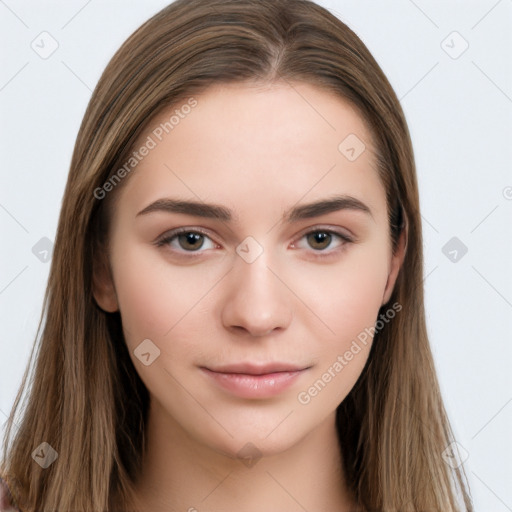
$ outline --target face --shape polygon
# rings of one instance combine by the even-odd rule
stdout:
[[[241,84],[216,86],[190,101],[173,107],[154,119],[134,147],[150,147],[120,189],[111,225],[109,258],[113,274],[96,279],[95,298],[105,311],[120,311],[126,343],[137,371],[150,393],[152,410],[171,432],[186,432],[189,439],[231,456],[250,441],[263,453],[275,454],[292,446],[329,419],[357,381],[366,362],[372,342],[371,333],[381,306],[389,300],[401,261],[391,252],[385,192],[376,171],[371,136],[359,114],[341,98],[306,84],[253,87]],[[166,124],[177,109],[171,130]]]

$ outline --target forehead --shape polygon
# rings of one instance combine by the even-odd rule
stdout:
[[[299,201],[302,197],[313,200],[332,191],[347,193],[364,198],[378,210],[386,207],[382,202],[385,194],[375,169],[374,147],[370,132],[363,119],[352,105],[335,94],[305,83],[258,86],[246,84],[217,84],[191,99],[186,98],[161,112],[151,120],[134,145],[135,151],[145,145],[152,147],[138,162],[122,194],[132,207],[141,209],[146,204],[167,195],[223,202],[236,211],[246,205],[272,201],[279,206]]]

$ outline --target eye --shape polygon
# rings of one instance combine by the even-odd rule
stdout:
[[[316,252],[331,252],[325,250],[328,249],[334,250],[354,241],[351,238],[344,234],[328,229],[315,229],[304,234],[297,243],[292,244],[292,247],[303,249],[311,248]],[[309,246],[304,248],[303,240]]]
[[[183,228],[167,233],[156,242],[157,247],[168,246],[173,250],[177,252],[204,252],[199,249],[212,249],[216,247],[216,244],[204,232]]]

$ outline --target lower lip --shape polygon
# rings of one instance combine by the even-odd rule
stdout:
[[[295,371],[283,372],[278,372],[261,375],[256,375],[214,372],[206,368],[201,368],[201,370],[216,382],[222,388],[237,396],[244,398],[266,398],[274,396],[284,391],[292,385],[300,375],[304,373],[307,369]]]

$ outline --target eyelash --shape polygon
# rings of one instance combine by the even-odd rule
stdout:
[[[327,228],[316,227],[305,232],[297,239],[299,241],[311,234],[319,233],[326,234],[339,238],[342,243],[339,247],[329,250],[328,248],[316,250],[312,248],[309,250],[313,253],[314,257],[319,259],[329,257],[338,252],[344,249],[346,245],[355,242],[352,238],[343,233]],[[197,228],[185,228],[176,229],[160,237],[155,243],[156,247],[170,246],[171,242],[176,239],[181,234],[186,234],[190,233],[195,234],[199,234],[209,239],[216,245],[207,232]],[[181,256],[190,257],[196,257],[206,251],[201,251],[200,248],[196,251],[191,251],[170,249]],[[293,246],[298,242],[293,242]]]

